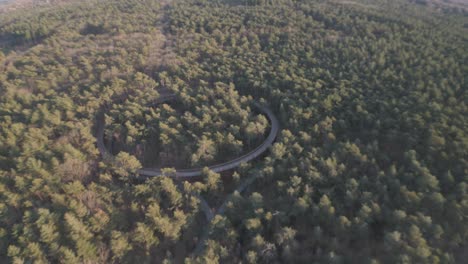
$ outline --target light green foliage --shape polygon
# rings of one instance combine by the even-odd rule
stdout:
[[[462,263],[468,237],[467,214],[467,84],[467,10],[443,1],[369,0],[306,1],[178,0],[169,1],[129,0],[88,0],[56,2],[0,14],[0,263],[300,263]],[[237,169],[231,179],[229,172],[219,174],[205,169],[203,181],[180,183],[168,177],[143,180],[134,177],[141,166],[202,167],[232,159],[258,146],[269,132],[269,121],[252,106],[252,101],[267,103],[280,120],[282,132],[267,154]],[[115,157],[102,158],[96,146],[96,122],[101,112],[105,112],[105,146]],[[223,209],[209,224],[199,202],[201,195],[208,200],[208,209],[215,215],[219,206]],[[206,248],[197,256],[191,254],[206,231]],[[156,103],[159,98],[171,93],[178,95],[176,101]],[[174,169],[166,169],[164,175],[174,175]]]
[[[133,156],[125,152],[120,152],[115,158],[112,165],[113,167],[114,172],[118,175],[122,177],[128,177],[132,175],[135,175],[137,170],[141,168],[141,165],[139,161]]]

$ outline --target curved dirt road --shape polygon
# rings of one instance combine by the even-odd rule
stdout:
[[[271,129],[269,134],[263,143],[253,150],[244,155],[224,163],[208,166],[208,169],[217,173],[229,170],[237,167],[256,158],[262,154],[272,145],[278,134],[279,130],[279,121],[270,109],[257,103],[253,103],[262,113],[266,115],[269,120],[271,125]],[[176,169],[176,172],[172,175],[163,175],[161,168],[143,168],[138,170],[138,174],[142,177],[150,178],[149,177],[165,176],[182,179],[200,176],[202,173],[203,168],[181,169]],[[97,118],[97,146],[100,152],[103,157],[112,156],[108,151],[104,143],[104,128],[105,124],[104,117],[104,111],[101,111]],[[153,105],[172,100],[177,96],[173,94],[160,97],[153,104]]]

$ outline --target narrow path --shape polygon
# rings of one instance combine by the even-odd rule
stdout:
[[[224,163],[209,166],[208,169],[217,173],[230,170],[239,166],[243,163],[246,163],[256,158],[265,152],[273,143],[279,132],[279,121],[270,109],[257,103],[253,103],[262,113],[266,115],[270,122],[271,126],[270,132],[266,139],[263,143],[253,150],[244,155]],[[172,175],[163,175],[162,168],[143,168],[137,171],[140,177],[146,178],[162,176],[166,176],[179,179],[190,178],[200,176],[202,173],[203,168],[180,169],[176,169],[176,172]],[[105,146],[104,141],[104,129],[105,125],[104,116],[104,111],[102,111],[98,114],[97,121],[97,146],[102,156],[106,158],[112,156]],[[168,95],[162,96],[155,101],[153,105],[159,104],[163,102],[172,100],[176,97],[173,93]]]
[[[240,185],[228,196],[217,210],[215,214],[213,214],[210,208],[211,216],[209,220],[207,216],[208,225],[205,228],[205,229],[202,235],[198,241],[195,249],[192,254],[193,256],[197,256],[201,254],[204,250],[206,246],[206,241],[208,240],[210,233],[210,225],[212,224],[213,218],[217,215],[222,215],[225,213],[227,204],[231,201],[232,198],[235,193],[242,193],[250,185],[257,179],[257,174],[249,177],[242,181]],[[203,203],[207,202],[200,196],[198,196],[203,208]]]
[[[205,215],[205,217],[208,223],[210,223],[214,217],[215,215],[212,210],[208,203],[207,202],[202,196],[198,194],[194,194],[194,196],[198,198],[200,200],[200,204],[201,210]]]

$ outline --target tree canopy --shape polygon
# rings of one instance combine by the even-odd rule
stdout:
[[[468,139],[467,132],[468,14],[464,6],[451,1],[363,0],[348,1],[296,0],[184,0],[162,1],[138,0],[53,1],[32,7],[0,12],[0,263],[30,263],[327,263],[463,263],[468,239],[467,211]],[[146,166],[201,167],[232,159],[258,146],[270,129],[267,118],[252,107],[253,100],[269,105],[280,120],[282,131],[268,153],[229,172],[216,173],[205,168],[201,181],[187,183],[171,177],[175,170],[165,169],[163,177],[140,179],[136,170]],[[96,123],[103,112],[105,121],[105,146],[115,157],[101,157],[96,144]],[[157,104],[153,103],[168,93],[176,94],[177,100]]]

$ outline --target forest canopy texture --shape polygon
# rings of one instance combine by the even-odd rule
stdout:
[[[80,1],[57,1],[0,13],[0,263],[464,263],[468,252],[468,104],[466,79],[468,75],[468,12],[462,6],[438,1],[376,0],[330,1],[316,0],[88,0]],[[274,143],[264,155],[231,171],[216,173],[205,168],[200,179],[191,182],[169,177],[138,178],[138,168],[166,166],[168,176],[176,168],[204,167],[236,158],[261,144],[271,128],[269,120],[252,106],[255,102],[269,107],[278,118],[282,129]],[[96,132],[100,114],[105,118],[104,144],[113,156],[102,156],[97,147]],[[178,99],[154,105],[162,95],[174,94]]]

